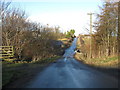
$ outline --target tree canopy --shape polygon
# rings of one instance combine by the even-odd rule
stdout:
[[[67,31],[66,37],[68,38],[72,38],[75,37],[75,30],[73,29],[69,30],[71,31]]]

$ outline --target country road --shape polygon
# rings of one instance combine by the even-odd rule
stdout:
[[[38,74],[34,79],[27,83],[25,88],[117,88],[118,86],[118,81],[117,79],[113,77],[98,71],[85,65],[80,62],[79,62],[73,58],[74,52],[75,47],[76,49],[76,41],[77,39],[75,38],[70,48],[68,48],[65,52],[65,53],[61,59],[57,60],[57,61],[46,68],[41,72],[39,73]]]

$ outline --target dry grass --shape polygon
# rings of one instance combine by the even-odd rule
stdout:
[[[57,40],[64,41],[69,40],[66,38],[61,38],[63,39],[59,39]]]
[[[87,59],[83,59],[80,54],[76,53],[75,56],[76,59],[81,61],[85,63],[86,64],[93,65],[91,66],[96,66],[99,67],[97,66],[102,67],[113,67],[118,68],[118,56],[105,57],[99,58]]]

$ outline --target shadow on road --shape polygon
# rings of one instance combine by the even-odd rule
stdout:
[[[77,60],[78,61],[88,66],[89,67],[90,67],[96,70],[104,73],[114,77],[118,79],[119,79],[120,71],[120,69],[116,68],[108,67],[99,67],[86,64],[84,62]]]

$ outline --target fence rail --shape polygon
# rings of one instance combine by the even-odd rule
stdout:
[[[0,46],[0,59],[9,59],[10,57],[14,57],[14,51],[13,46]]]

